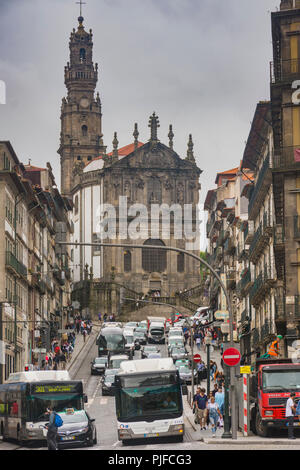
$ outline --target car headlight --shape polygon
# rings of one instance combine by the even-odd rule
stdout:
[[[265,411],[265,416],[273,416],[273,411],[271,410],[267,410],[269,411]]]
[[[83,428],[78,432],[83,433],[84,433],[88,432],[89,428],[88,426],[84,428]]]

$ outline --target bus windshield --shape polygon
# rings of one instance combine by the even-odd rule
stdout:
[[[287,369],[288,370],[272,371],[263,371],[263,389],[268,391],[289,390],[287,391],[294,390],[300,390],[300,369],[295,370]]]
[[[101,334],[99,338],[99,347],[103,349],[111,351],[122,350],[124,347],[125,338],[124,338],[123,334]]]
[[[117,415],[119,421],[138,421],[148,419],[152,420],[159,419],[166,419],[172,417],[179,417],[182,413],[182,405],[180,385],[177,383],[176,376],[171,374],[164,374],[162,375],[126,377],[121,377],[121,386],[118,390],[116,399]]]
[[[45,383],[31,384],[30,392],[26,397],[28,404],[30,418],[34,421],[45,420],[49,419],[48,415],[44,415],[48,407],[52,407],[55,411],[59,412],[63,411],[67,408],[72,408],[76,410],[79,410],[83,408],[83,395],[82,384],[81,382],[69,383]]]
[[[49,406],[53,408],[56,412],[61,412],[68,408],[73,408],[74,410],[78,410],[82,409],[82,402],[80,394],[55,394],[43,396],[36,394],[34,394],[28,397],[29,403],[30,414],[30,418],[33,422],[40,421],[49,421],[49,415],[45,414]]]

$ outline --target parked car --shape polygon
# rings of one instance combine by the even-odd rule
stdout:
[[[104,356],[100,357],[96,357],[91,363],[91,375],[95,375],[100,374],[100,375],[104,374],[106,367],[107,369],[108,362],[108,358]]]
[[[146,345],[147,343],[147,338],[144,332],[136,331],[135,331],[134,335],[135,349],[140,349],[135,346],[139,345]]]
[[[181,365],[178,369],[180,380],[183,383],[187,384],[191,384],[192,380],[192,370],[189,366],[185,365]],[[194,370],[194,378],[195,382],[197,378],[197,372],[198,371]]]
[[[174,336],[176,337],[169,337],[168,342],[168,353],[169,353],[171,348],[177,346],[175,347],[180,347],[184,348],[184,339],[178,336]]]
[[[61,417],[63,421],[63,425],[57,429],[57,442],[58,448],[63,448],[71,446],[80,446],[84,445],[88,446],[92,446],[97,443],[97,433],[95,423],[94,425],[95,419],[91,419],[88,413],[84,410],[67,409],[65,412],[60,412],[58,413]]]
[[[159,353],[159,348],[157,346],[153,345],[146,345],[141,348],[141,355],[142,359],[144,358],[148,358],[149,354],[154,353]]]
[[[174,362],[178,359],[184,359],[188,358],[188,355],[185,349],[183,348],[179,348],[175,346],[175,347],[172,348],[169,353],[169,356],[172,357],[172,358]]]
[[[104,376],[101,379],[102,396],[103,395],[114,395],[115,393],[115,386],[114,384],[115,380],[115,376],[119,370],[120,369],[106,369]]]

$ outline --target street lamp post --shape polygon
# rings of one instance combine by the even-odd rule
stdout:
[[[210,352],[211,338],[207,336],[206,335],[205,343],[206,341],[207,355],[207,396],[209,396],[210,392]]]

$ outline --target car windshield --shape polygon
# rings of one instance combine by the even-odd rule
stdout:
[[[300,389],[300,369],[291,370],[293,369],[287,369],[289,370],[271,371],[263,371],[263,389],[266,390],[287,390]]]
[[[139,331],[135,332],[135,336],[138,337],[144,337],[144,333],[142,332],[137,332]]]
[[[89,421],[88,420],[88,418],[86,412],[83,410],[72,413],[67,413],[69,412],[63,413],[59,413],[63,421],[63,424],[80,423]]]
[[[186,352],[182,349],[178,348],[172,348],[172,353],[175,354],[183,354]]]
[[[178,330],[174,331],[171,331],[173,337],[174,336],[182,336],[182,332]]]
[[[105,358],[96,358],[95,361],[96,364],[103,364],[103,365],[107,364],[107,359]]]
[[[148,352],[153,351],[157,351],[157,347],[155,346],[145,346],[144,351],[146,352],[150,351]]]
[[[128,344],[133,343],[133,336],[126,336],[125,339],[126,339],[126,343]]]
[[[180,366],[179,369],[179,373],[182,373],[187,374],[191,372],[189,368],[186,366]]]

